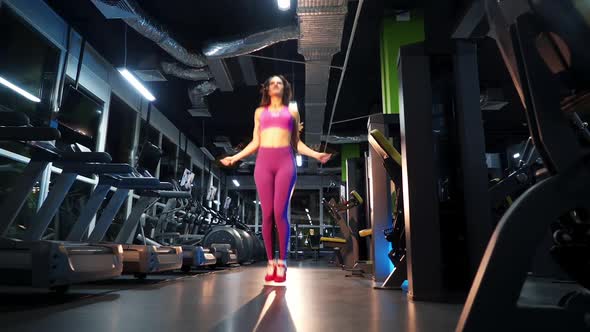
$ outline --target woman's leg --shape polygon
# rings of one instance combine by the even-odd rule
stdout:
[[[259,196],[262,212],[262,233],[268,261],[273,261],[273,223],[274,207],[273,203],[274,191],[274,175],[270,166],[270,162],[269,158],[262,158],[265,156],[260,154],[256,161],[254,176],[257,190]]]
[[[297,176],[295,162],[293,157],[289,150],[288,158],[282,159],[280,162],[280,167],[275,175],[274,192],[274,215],[279,237],[279,259],[285,261],[287,257],[287,253],[289,244],[290,230],[290,226],[288,218],[288,208]]]

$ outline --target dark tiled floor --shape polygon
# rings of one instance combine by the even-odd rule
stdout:
[[[320,263],[302,263],[292,262],[288,274],[289,279],[285,286],[263,285],[264,266],[252,266],[209,274],[184,277],[180,274],[154,277],[143,283],[134,280],[124,279],[93,285],[76,287],[63,299],[42,293],[0,291],[0,331],[250,331],[453,331],[461,309],[460,305],[425,303],[409,303],[401,291],[373,290],[370,281],[344,277],[345,272],[324,266]]]

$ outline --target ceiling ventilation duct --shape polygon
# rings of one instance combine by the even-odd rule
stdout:
[[[162,69],[164,73],[178,77],[183,79],[195,81],[199,81],[208,80],[212,78],[212,74],[209,70],[202,68],[192,68],[183,66],[177,63],[163,61],[161,64]]]
[[[213,68],[207,68],[210,64],[202,53],[189,51],[174,39],[164,29],[161,25],[147,15],[135,0],[90,0],[107,19],[122,19],[132,28],[145,37],[153,41],[182,64],[166,62],[161,63],[162,70],[167,74],[184,79],[196,81],[208,80],[213,77],[218,82],[216,86],[220,86],[222,91],[233,91],[233,82],[226,66],[217,62],[213,63]],[[198,103],[195,108],[188,111],[194,116],[210,116],[209,112],[206,108],[203,103]],[[202,99],[203,95],[197,99]]]
[[[137,16],[133,11],[129,5],[126,0],[90,0],[104,16],[109,19],[121,19],[136,18]]]
[[[285,40],[299,38],[299,26],[291,26],[262,31],[249,36],[239,37],[230,41],[218,42],[212,42],[205,48],[210,56],[209,58],[198,52],[190,52],[178,42],[157,22],[146,14],[136,0],[90,0],[107,19],[122,19],[131,27],[145,37],[153,41],[178,61],[189,68],[184,68],[179,64],[167,62],[161,64],[164,72],[170,75],[189,80],[207,80],[212,77],[217,81],[217,85],[221,91],[233,91],[233,82],[228,68],[222,59],[252,52]],[[248,72],[248,85],[255,84],[252,79],[251,70],[248,70],[247,63],[240,63]],[[203,68],[202,72],[194,69]]]
[[[163,27],[145,13],[135,0],[90,0],[107,19],[122,19],[132,28],[145,37],[153,41],[178,61],[187,66],[198,68],[206,67],[207,63],[204,55],[196,52],[190,52],[173,38]]]
[[[166,77],[158,70],[150,69],[146,70],[133,70],[133,73],[141,80],[145,82],[162,82],[167,81]]]
[[[197,68],[204,67],[207,65],[205,57],[201,54],[189,51],[174,39],[170,35],[164,28],[146,14],[135,0],[124,0],[126,5],[137,17],[123,19],[129,26],[133,28],[139,33],[145,37],[153,41],[178,61],[188,66]],[[102,2],[111,2],[113,1],[102,0],[98,0]]]
[[[236,38],[232,40],[213,42],[208,43],[203,50],[204,55],[210,59],[216,59],[234,57],[249,54],[277,43],[288,40],[299,39],[300,35],[299,27],[295,25],[293,26],[281,27],[256,33],[246,36]]]
[[[229,70],[221,58],[230,57],[247,54],[285,40],[298,39],[298,51],[306,59],[305,140],[311,146],[321,143],[331,62],[334,54],[340,52],[344,24],[347,13],[348,0],[297,0],[297,12],[299,25],[272,29],[229,41],[210,43],[203,52],[211,58],[197,52],[190,52],[173,38],[155,21],[146,14],[135,0],[90,0],[107,19],[122,19],[139,33],[157,44],[179,62],[191,68],[183,68],[178,65],[162,65],[164,71],[182,78],[194,80],[209,71],[211,76],[215,78],[216,84],[222,91],[233,91],[233,84]],[[197,110],[203,107],[205,94],[198,95],[195,91],[201,89],[195,87],[190,94],[198,101],[193,104]],[[202,73],[193,69],[207,67]]]
[[[188,89],[188,95],[191,102],[192,106],[188,111],[192,116],[197,117],[211,117],[205,98],[207,96],[215,91],[217,87],[214,81],[204,81]]]
[[[305,143],[311,146],[317,145],[321,143],[324,121],[327,95],[332,57],[341,50],[342,35],[346,16],[348,11],[348,0],[297,0],[297,12],[301,35],[299,40],[298,51],[306,59],[305,118]]]

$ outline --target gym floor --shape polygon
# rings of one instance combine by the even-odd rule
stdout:
[[[310,331],[433,331],[437,332],[454,331],[463,305],[420,302],[410,303],[402,291],[374,290],[369,280],[345,277],[346,272],[328,266],[325,261],[291,261],[286,285],[263,284],[265,266],[260,264],[207,273],[153,275],[142,281],[129,277],[87,285],[74,286],[65,296],[27,289],[0,287],[0,331],[143,331]],[[527,281],[521,295],[520,304],[556,304],[567,291],[580,289],[575,285],[537,279]]]
[[[369,280],[345,277],[346,272],[330,267],[324,261],[291,261],[286,286],[264,285],[265,265],[257,265],[206,274],[150,276],[143,282],[129,278],[124,278],[97,284],[73,287],[64,298],[42,292],[33,292],[21,289],[7,288],[0,289],[0,331],[214,331],[391,331],[393,326],[398,331],[453,331],[461,309],[460,305],[425,303],[409,303],[402,291],[373,290]]]

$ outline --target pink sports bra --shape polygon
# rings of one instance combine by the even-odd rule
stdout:
[[[283,107],[279,112],[270,112],[267,105],[262,113],[260,117],[260,130],[263,130],[267,128],[279,128],[286,129],[292,132],[294,124],[294,119],[289,111],[287,106]]]

